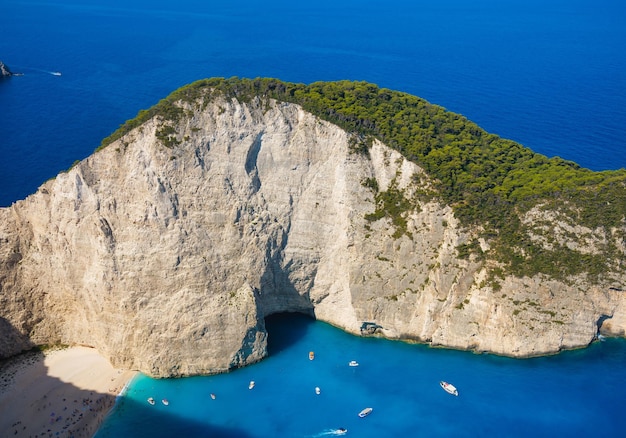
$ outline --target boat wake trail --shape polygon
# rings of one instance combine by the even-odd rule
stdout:
[[[61,76],[62,74],[61,72],[57,71],[53,71],[32,67],[25,67],[14,66],[12,67],[23,74],[25,72],[38,73],[43,74],[47,74],[55,76]]]
[[[347,433],[347,429],[343,428],[338,428],[340,429],[327,429],[317,434],[312,436],[312,438],[316,438],[328,436],[341,436],[346,434]]]

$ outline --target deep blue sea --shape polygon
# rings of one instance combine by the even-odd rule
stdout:
[[[419,96],[469,118],[488,131],[513,140],[547,156],[560,156],[594,170],[626,168],[626,2],[619,0],[320,0],[314,2],[240,0],[236,2],[203,0],[1,0],[0,5],[0,60],[24,75],[0,81],[0,207],[32,194],[40,184],[89,154],[122,123],[184,84],[209,76],[274,77],[295,82],[349,79],[366,81]],[[618,436],[626,427],[625,371],[626,342],[613,340],[596,344],[589,349],[541,359],[516,360],[352,337],[321,323],[277,320],[271,324],[272,355],[261,363],[223,376],[155,381],[142,376],[134,381],[99,436],[191,436],[312,437],[346,426],[350,436]],[[462,395],[453,398],[438,388],[441,378],[457,384]],[[149,406],[145,401],[149,396],[170,398],[170,406]],[[368,405],[375,409],[369,417],[360,420],[355,414]],[[362,363],[357,369],[346,367],[351,358]],[[316,360],[308,361],[308,350],[316,350]],[[246,389],[253,378],[258,384],[253,390]]]
[[[488,131],[514,140],[546,156],[559,156],[595,170],[626,168],[626,3],[622,0],[322,0],[304,2],[289,0],[250,0],[228,1],[198,0],[1,0],[0,5],[0,59],[14,71],[26,74],[0,83],[0,206],[5,206],[34,192],[41,183],[89,155],[121,123],[157,102],[178,87],[209,76],[274,77],[289,81],[307,83],[320,80],[365,80],[382,86],[415,94],[473,120]]]

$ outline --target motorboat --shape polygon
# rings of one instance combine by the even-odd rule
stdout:
[[[458,396],[458,392],[457,388],[453,385],[447,382],[443,381],[441,381],[440,384],[441,387],[447,392],[452,395],[457,396]]]
[[[359,366],[359,363],[357,361],[353,360],[351,361],[350,361],[348,365],[351,367],[355,367]]]
[[[216,398],[215,394],[213,393],[210,394],[211,399],[215,400]]]
[[[315,393],[319,395],[321,393],[321,389],[319,387],[315,387]]]
[[[361,418],[363,418],[369,415],[373,410],[373,408],[369,407],[368,407],[364,409],[357,415]]]
[[[250,380],[249,387],[250,390],[254,388],[255,384],[256,383],[252,380],[251,382]]]
[[[154,398],[150,397],[147,400],[150,405],[154,405],[155,403],[155,402]]]
[[[170,405],[169,404],[169,401],[166,399],[162,399],[162,403],[166,406]]]
[[[309,354],[309,358],[310,360],[314,360],[314,358],[315,356],[313,351],[310,351]]]
[[[345,428],[339,428],[334,431],[335,436],[336,435],[345,435],[347,433],[347,429]]]

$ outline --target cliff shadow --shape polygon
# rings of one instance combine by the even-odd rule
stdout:
[[[281,260],[287,241],[287,235],[275,242],[270,242],[266,251],[266,256],[269,261],[260,278],[260,289],[257,297],[264,316],[265,328],[268,336],[267,345],[269,355],[275,355],[295,344],[304,336],[315,319],[315,311],[314,306],[310,299],[308,292],[301,294],[290,277],[291,269],[298,269],[293,267],[293,262],[287,262],[284,267]],[[313,283],[301,285],[301,289],[309,290]],[[314,279],[314,274],[309,276]]]
[[[290,312],[283,312],[270,315],[265,318],[265,325],[268,336],[268,352],[269,356],[278,354],[296,344],[304,337],[316,320],[312,317],[304,313]]]
[[[314,305],[310,298],[309,292],[312,288],[317,269],[315,262],[305,260],[290,258],[285,259],[289,236],[288,228],[279,227],[273,231],[266,242],[264,248],[266,264],[260,273],[257,300],[261,310],[265,316],[277,313],[288,312],[297,312],[306,314],[315,317]]]
[[[26,351],[31,349],[36,346],[21,332],[14,327],[9,321],[2,317],[0,317],[0,368],[2,365],[2,361],[15,355],[23,351]]]
[[[77,366],[82,356],[75,356],[73,347],[45,352],[35,349],[4,360],[0,364],[0,436],[13,437],[94,437],[155,437],[170,437],[174,436],[201,437],[209,436],[247,438],[250,434],[235,427],[225,428],[194,420],[168,409],[164,404],[152,405],[146,400],[141,402],[124,396],[116,396],[125,382],[125,377],[115,378],[123,375],[122,371],[112,369],[110,381],[108,374],[103,377],[97,367]],[[81,386],[96,387],[92,383],[99,378],[99,386],[110,384],[105,392],[81,388],[69,381],[82,382]],[[68,355],[56,356],[52,366],[52,355]]]
[[[62,350],[45,353],[37,349],[32,350],[4,360],[0,366],[0,418],[0,431],[8,436],[16,437],[49,436],[91,437],[106,414],[115,403],[115,395],[81,388],[50,375],[50,369],[45,365],[46,354],[59,354]]]
[[[151,405],[146,401],[139,401],[128,398],[121,398],[97,433],[93,438],[144,437],[148,438],[198,437],[248,438],[252,436],[244,430],[233,427],[228,428],[197,421],[167,412],[171,406],[163,406],[159,400],[155,401],[155,405]]]

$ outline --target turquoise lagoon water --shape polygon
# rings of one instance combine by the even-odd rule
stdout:
[[[364,437],[464,436],[481,437],[621,436],[626,427],[624,386],[626,382],[626,342],[617,340],[599,342],[584,350],[565,352],[556,356],[519,360],[482,354],[430,348],[425,346],[349,335],[331,326],[300,315],[279,315],[267,319],[270,356],[260,363],[222,375],[176,379],[154,379],[141,375],[136,378],[98,433],[96,438],[193,436],[202,437],[312,437],[331,436],[340,427],[348,429],[347,436]],[[439,380],[448,380],[460,390],[457,398],[440,389]],[[373,407],[373,412],[365,419],[357,415],[364,407]],[[359,367],[347,366],[352,359],[358,361]],[[150,396],[157,401],[153,407],[146,401]],[[315,360],[309,360],[308,352],[315,351]],[[159,402],[164,397],[169,401],[168,407]],[[255,388],[248,389],[250,380],[255,380]]]

